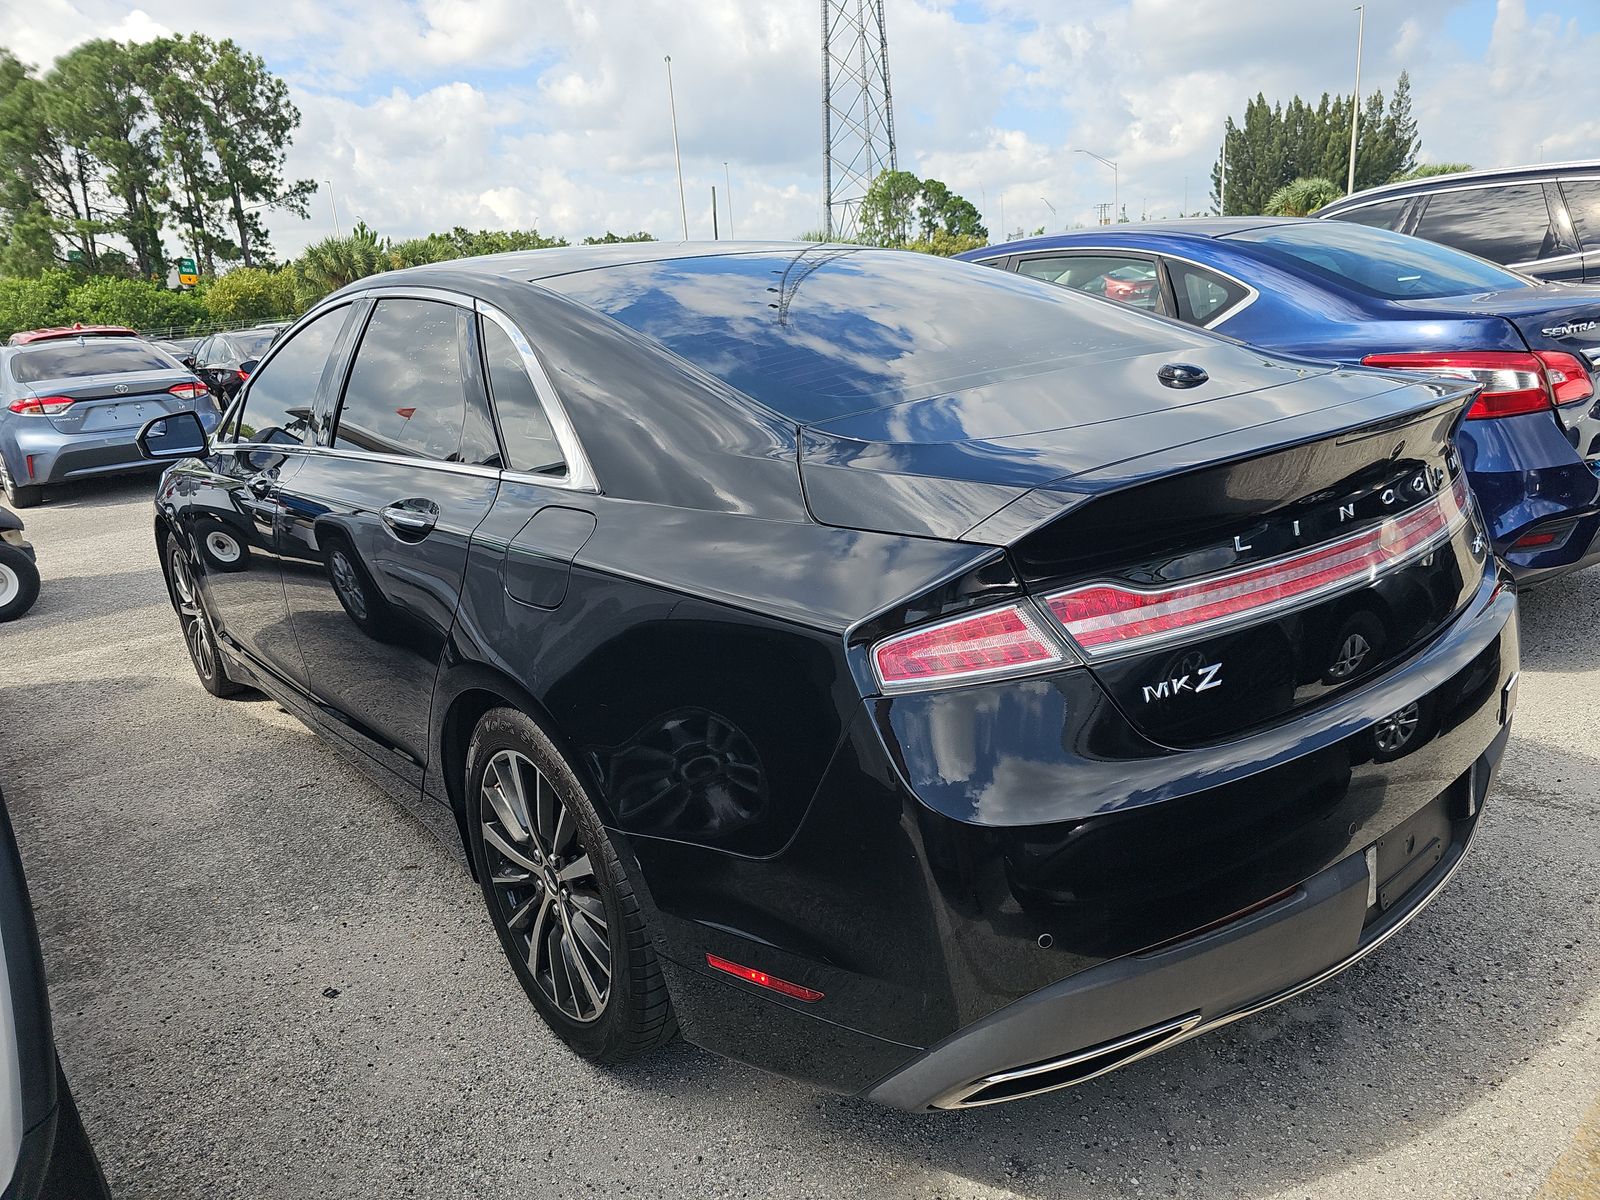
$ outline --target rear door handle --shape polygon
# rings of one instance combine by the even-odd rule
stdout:
[[[385,507],[379,512],[382,519],[397,536],[413,538],[423,537],[435,527],[438,515],[436,509],[417,507],[420,502],[410,501]]]
[[[277,472],[273,470],[259,473],[249,478],[246,485],[251,494],[258,499],[265,499],[277,484]]]

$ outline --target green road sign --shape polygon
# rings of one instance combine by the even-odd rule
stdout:
[[[179,259],[178,264],[180,275],[198,275],[195,259],[190,257],[184,257]]]
[[[84,255],[83,251],[76,249],[69,249],[67,253],[67,260],[72,263],[79,263],[84,261]]]

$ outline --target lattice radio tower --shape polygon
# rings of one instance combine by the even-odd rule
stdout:
[[[825,191],[824,232],[828,238],[852,239],[858,232],[858,208],[868,188],[883,170],[897,170],[897,165],[883,0],[821,0],[822,38],[822,85]]]

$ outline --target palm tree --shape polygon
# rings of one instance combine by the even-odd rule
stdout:
[[[390,242],[360,221],[348,237],[330,237],[307,247],[293,264],[297,295],[302,307],[308,307],[323,296],[359,279],[392,269],[396,266]]]
[[[1301,177],[1277,189],[1269,198],[1265,206],[1265,215],[1299,217],[1307,216],[1342,196],[1344,191],[1330,179],[1317,177]]]

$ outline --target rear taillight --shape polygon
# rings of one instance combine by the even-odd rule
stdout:
[[[1090,659],[1108,657],[1270,616],[1280,610],[1299,607],[1318,598],[1363,585],[1427,551],[1451,535],[1465,519],[1466,487],[1459,476],[1452,487],[1409,511],[1338,540],[1239,571],[1167,588],[1147,589],[1107,582],[1081,586],[1047,597],[1046,605],[1078,646]]]
[[[1464,378],[1479,383],[1483,388],[1466,414],[1468,420],[1491,419],[1549,410],[1550,405],[1574,403],[1593,395],[1593,386],[1586,368],[1576,356],[1563,352],[1541,351],[1536,353],[1491,351],[1463,352],[1378,353],[1362,358],[1363,365]]]
[[[207,395],[207,388],[201,383],[191,381],[175,385],[168,389],[170,394],[180,399],[189,400],[195,400]]]
[[[63,412],[75,402],[72,398],[59,396],[36,396],[22,398],[11,402],[8,407],[12,413],[23,415],[53,415]]]
[[[886,692],[939,687],[1025,673],[1065,663],[1064,649],[1025,602],[950,620],[891,637],[874,646],[871,657],[880,683]]]
[[[243,383],[249,379],[249,372],[242,370],[237,370],[236,372],[239,382]]]

